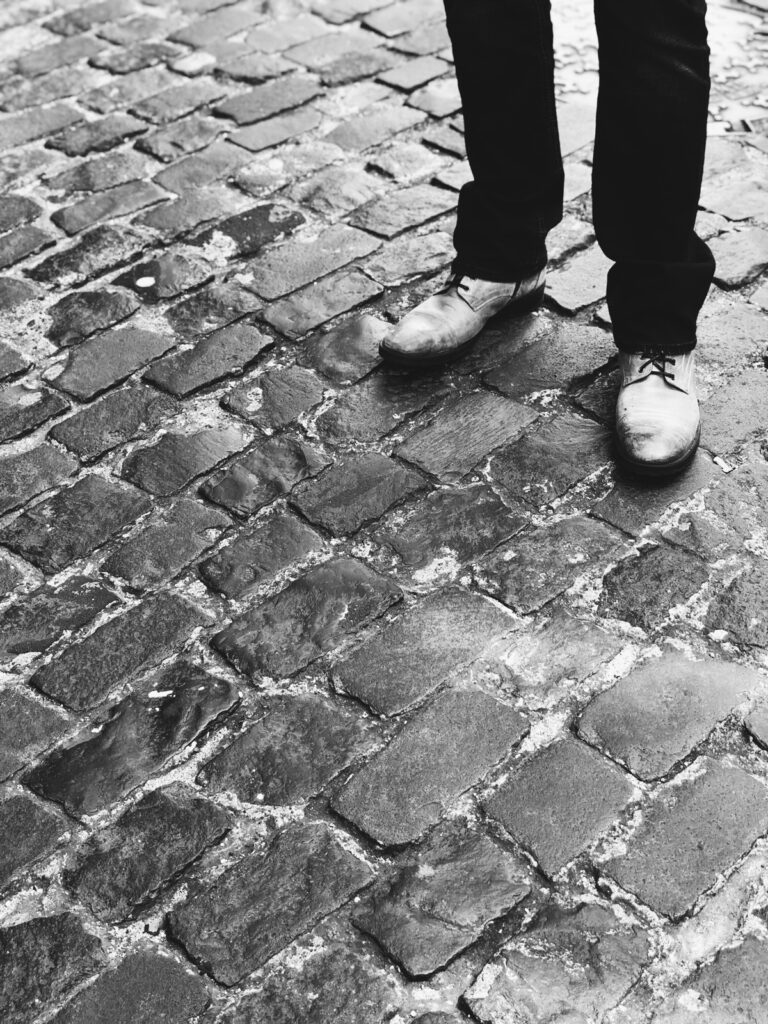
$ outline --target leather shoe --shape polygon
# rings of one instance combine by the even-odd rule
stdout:
[[[632,468],[646,475],[661,476],[678,472],[691,460],[698,446],[700,437],[700,417],[695,384],[693,351],[672,355],[647,351],[639,353],[619,352],[619,358],[622,380],[617,402],[616,437],[619,455]]]
[[[471,344],[488,321],[503,310],[522,313],[538,308],[544,292],[545,274],[545,270],[516,282],[494,282],[455,274],[441,290],[418,305],[402,319],[391,334],[380,343],[380,355],[389,362],[408,367],[427,367],[442,364],[460,356]]]

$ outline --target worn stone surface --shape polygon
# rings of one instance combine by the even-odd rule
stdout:
[[[605,576],[598,611],[604,616],[622,619],[652,631],[666,620],[673,609],[689,600],[708,580],[707,567],[701,560],[666,544],[641,550],[639,557],[624,559]],[[649,590],[654,594],[653,603],[648,601]]]
[[[17,872],[26,868],[53,850],[58,840],[66,831],[66,823],[56,814],[28,796],[19,794],[10,796],[0,802],[0,820],[2,827],[0,846],[0,886],[5,886]]]
[[[94,551],[150,509],[150,504],[140,492],[117,484],[96,475],[83,477],[70,487],[26,510],[16,519],[0,530],[0,542],[23,556],[45,571],[53,573]]]
[[[67,718],[23,692],[12,690],[0,691],[0,778],[5,780],[24,766],[36,756],[59,740],[69,727]]]
[[[201,492],[204,496],[240,516],[246,517],[288,492],[302,480],[319,472],[328,465],[328,460],[302,440],[283,436],[258,442],[247,455],[235,461],[227,468],[214,475],[202,485]]]
[[[383,321],[366,314],[346,321],[340,326],[317,337],[313,336],[303,342],[300,360],[305,364],[313,367],[331,380],[341,383],[358,381],[379,363],[378,345],[390,329]]]
[[[222,809],[200,797],[189,787],[175,786],[151,791],[112,825],[87,842],[77,853],[75,862],[64,875],[65,885],[102,920],[115,921],[125,919],[135,906],[155,894],[157,890],[227,832],[231,819]]]
[[[38,386],[26,387],[22,384],[13,383],[0,386],[0,441],[6,441],[27,434],[48,420],[68,409],[70,405],[64,398],[49,390]]]
[[[146,243],[146,236],[126,224],[100,226],[84,232],[76,243],[65,249],[59,250],[26,271],[27,275],[37,281],[56,286],[80,285],[126,263],[137,255]]]
[[[381,614],[402,596],[397,586],[352,558],[340,557],[311,569],[276,595],[247,612],[213,638],[214,646],[239,669],[249,675],[260,672],[279,677],[290,675],[338,645],[345,635]]]
[[[292,338],[299,338],[337,316],[355,308],[381,294],[382,288],[357,267],[340,269],[321,280],[309,285],[270,305],[264,315],[265,320],[283,334]]]
[[[409,375],[385,370],[371,376],[354,387],[343,392],[330,408],[318,418],[317,427],[322,433],[340,441],[376,441],[402,424],[407,418],[441,397],[447,389],[439,380],[430,379],[426,380],[414,379]]]
[[[657,912],[677,920],[691,909],[698,898],[718,880],[719,876],[745,854],[756,840],[768,830],[768,793],[764,785],[742,769],[707,760],[700,765],[704,772],[680,786],[670,786],[663,796],[647,809],[643,823],[627,842],[625,853],[601,865],[601,870]]]
[[[174,594],[164,593],[111,618],[83,640],[66,648],[57,658],[37,670],[30,681],[36,688],[57,700],[77,710],[93,707],[102,702],[111,690],[153,664],[158,662],[184,644],[195,628],[207,621],[207,616],[188,602]]]
[[[366,523],[377,519],[392,506],[422,487],[424,483],[420,475],[389,458],[375,454],[351,457],[337,463],[319,476],[304,482],[292,491],[290,501],[309,521],[324,528],[336,536],[354,533]]]
[[[124,461],[122,469],[123,477],[152,494],[168,496],[180,491],[195,478],[207,472],[245,446],[247,438],[236,426],[208,429],[188,435],[170,432],[165,434],[153,445],[135,450]]]
[[[76,292],[64,297],[52,307],[51,312],[53,322],[47,333],[48,337],[60,346],[67,346],[79,343],[83,339],[96,332],[108,328],[130,316],[138,308],[139,303],[125,292],[105,291]]]
[[[222,406],[263,430],[283,427],[296,421],[301,414],[309,411],[321,403],[325,393],[325,387],[314,373],[299,366],[291,366],[283,369],[268,370],[256,380],[246,382],[229,391],[222,400]]]
[[[159,1018],[168,1024],[183,1024],[198,1017],[209,1005],[209,996],[202,981],[184,966],[166,954],[148,950],[131,953],[116,968],[101,975],[94,984],[83,990],[55,1016],[56,1024],[96,1024],[108,1017],[115,1024],[150,1024]]]
[[[649,957],[649,940],[639,926],[624,922],[612,910],[600,905],[583,903],[572,909],[547,908],[538,917],[529,931],[506,946],[482,972],[464,997],[472,1013],[481,1021],[497,1024],[518,1020],[539,1024],[569,1020],[578,1021],[599,1020],[622,999],[638,979]]]
[[[527,531],[497,549],[480,563],[476,570],[476,577],[483,588],[518,611],[529,612],[539,608],[567,590],[584,570],[609,561],[619,555],[623,541],[621,535],[598,521],[585,517],[577,516]]]
[[[354,923],[373,936],[412,977],[433,974],[474,941],[490,921],[508,912],[531,893],[530,871],[522,862],[482,834],[467,828],[466,822],[458,819],[436,829],[425,843],[399,859],[397,875],[386,892],[376,896],[361,914],[356,915]]]
[[[22,1024],[32,1019],[30,1009],[34,1007],[49,1007],[101,968],[106,960],[101,944],[95,936],[85,930],[76,916],[70,912],[53,916],[33,918],[0,930],[0,993],[4,1007],[5,1020],[10,1024]]]
[[[185,292],[213,279],[212,267],[205,260],[181,254],[163,254],[156,259],[136,265],[116,279],[115,283],[131,289],[143,303],[153,303],[180,295]]]
[[[0,515],[25,503],[31,498],[54,487],[76,472],[79,467],[77,460],[61,452],[52,445],[43,444],[28,451],[0,459]]]
[[[0,614],[0,660],[5,660],[15,655],[44,651],[68,632],[76,631],[118,600],[116,593],[102,582],[83,576],[73,576],[58,586],[46,585],[17,601]]]
[[[482,657],[483,652],[513,628],[513,621],[509,615],[486,599],[457,590],[448,590],[431,596],[421,603],[409,609],[396,621],[387,625],[381,633],[367,641],[333,671],[336,686],[361,700],[378,713],[388,715],[397,714],[423,699],[454,673]]]
[[[409,228],[417,226],[451,211],[455,204],[454,196],[448,191],[431,185],[415,185],[375,200],[352,214],[349,221],[356,226],[386,238],[391,238]]]
[[[162,355],[176,343],[172,336],[129,327],[110,331],[88,339],[71,352],[64,370],[52,382],[56,387],[81,400],[88,400],[125,380],[144,365]]]
[[[552,877],[615,824],[632,796],[632,785],[621,772],[587,746],[571,739],[564,739],[553,744],[516,769],[485,804],[486,813],[501,824],[520,846],[532,855],[545,873]]]
[[[337,702],[333,704],[318,694],[303,694],[264,701],[258,712],[258,720],[202,768],[197,780],[204,782],[209,792],[232,792],[242,801],[272,805],[290,805],[306,800],[321,791],[336,774],[372,748],[377,738],[369,723]]]
[[[233,985],[349,899],[370,881],[371,873],[367,865],[344,849],[326,825],[297,825],[277,834],[266,851],[250,855],[224,873],[208,891],[193,898],[169,916],[170,931],[197,963],[224,985]]]
[[[233,255],[248,256],[256,254],[266,245],[290,233],[304,222],[305,218],[301,213],[275,203],[265,203],[223,220],[193,239],[193,244],[204,246],[210,243],[223,244],[232,251]]]
[[[183,498],[165,511],[159,522],[155,516],[148,526],[124,542],[102,565],[103,571],[122,578],[134,589],[144,590],[160,584],[176,575],[213,543],[231,521],[224,514],[197,501]]]
[[[245,323],[238,323],[221,329],[198,342],[193,348],[180,351],[156,362],[144,376],[145,379],[178,397],[184,397],[199,389],[226,377],[242,372],[244,368],[257,359],[260,353],[274,344],[274,340],[256,327]]]
[[[108,806],[143,784],[147,778],[159,771],[171,758],[180,756],[218,717],[237,704],[238,696],[233,684],[183,660],[151,677],[151,689],[132,694],[111,707],[95,728],[88,728],[67,744],[56,749],[25,776],[25,784],[48,799],[60,802],[72,815],[91,814]]]
[[[589,704],[579,722],[579,735],[625,764],[637,777],[649,782],[664,776],[704,741],[715,725],[762,687],[763,677],[753,670],[737,664],[721,660],[693,661],[667,651],[660,659],[652,659]]]
[[[219,550],[200,564],[200,575],[208,586],[230,598],[240,598],[250,593],[290,565],[322,550],[323,546],[322,538],[304,522],[293,516],[279,513],[266,520],[261,519],[240,532],[234,542]]]
[[[413,841],[440,820],[446,804],[474,785],[513,749],[527,731],[527,721],[510,707],[477,690],[449,690],[411,719],[390,744],[350,780],[331,800],[335,809],[381,844],[396,845]]]
[[[761,611],[764,605],[768,578],[768,566],[762,561],[755,561],[747,571],[739,575],[727,586],[717,588],[707,611],[705,623],[708,630],[725,630],[732,642],[759,647],[768,646],[768,623]]]

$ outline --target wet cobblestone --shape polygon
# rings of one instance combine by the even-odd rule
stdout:
[[[598,60],[590,4],[577,0],[555,5],[556,85],[565,170],[566,217],[552,234],[547,296],[539,313],[493,320],[464,359],[442,371],[407,374],[382,367],[377,347],[401,314],[446,279],[457,193],[470,174],[450,49],[440,0],[19,0],[0,9],[0,1018],[12,1024],[252,1024],[406,1024],[556,1024],[764,1024],[768,751],[766,312],[768,308],[768,11],[764,0],[710,2],[711,124],[698,228],[714,249],[719,271],[699,322],[703,449],[680,479],[649,486],[616,467],[610,438],[618,376],[604,295],[607,261],[593,240],[589,190]]]

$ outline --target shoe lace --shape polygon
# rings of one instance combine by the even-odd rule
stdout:
[[[641,352],[641,358],[645,360],[638,368],[638,373],[642,373],[651,365],[653,368],[648,375],[657,375],[668,381],[674,381],[676,375],[669,371],[667,364],[674,366],[676,362],[676,358],[663,353],[654,353],[647,351]]]
[[[438,294],[446,294],[450,289],[455,289],[460,293],[463,291],[469,291],[469,286],[464,280],[464,275],[458,272],[450,274],[451,275],[443,287],[438,290]]]

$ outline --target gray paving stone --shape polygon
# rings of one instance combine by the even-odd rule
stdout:
[[[27,223],[37,220],[43,209],[34,201],[22,195],[7,194],[0,198],[0,232],[6,232]]]
[[[411,607],[374,637],[366,641],[334,669],[333,676],[336,687],[362,701],[379,714],[388,715],[398,714],[421,701],[454,674],[481,658],[485,650],[514,628],[513,620],[507,613],[486,599],[458,590],[448,590],[431,595],[418,604]]]
[[[266,851],[249,855],[224,873],[209,890],[192,899],[169,915],[170,931],[196,962],[223,984],[231,987],[352,897],[371,880],[372,873],[365,863],[345,850],[325,824],[308,824],[289,827],[275,836]]]
[[[380,243],[364,233],[345,225],[335,225],[320,232],[313,241],[305,241],[298,237],[289,240],[261,255],[258,261],[249,265],[250,274],[248,284],[259,295],[268,300],[276,299],[300,288],[375,250]]]
[[[195,336],[211,332],[230,323],[244,315],[258,311],[261,303],[252,293],[237,283],[229,282],[222,284],[214,283],[198,291],[169,309],[166,316],[172,327],[181,335],[189,333]]]
[[[197,342],[192,348],[181,350],[154,363],[144,375],[145,379],[177,397],[185,397],[199,389],[233,375],[238,374],[255,361],[262,352],[274,345],[274,339],[256,327],[246,323],[238,323],[222,328]]]
[[[135,144],[137,148],[166,163],[170,163],[186,155],[199,152],[218,139],[224,130],[224,123],[218,119],[209,117],[202,113],[195,113],[161,127],[140,137]],[[181,221],[183,226],[176,229],[177,234],[182,230],[190,230],[197,226],[193,216],[196,210],[205,210],[205,202],[191,206],[183,202],[183,194],[181,199],[174,201],[174,211],[166,217],[158,214],[147,221],[153,227],[158,225],[172,237],[174,225]],[[223,201],[216,215],[224,216],[237,206],[230,195],[231,205]],[[213,200],[218,187],[212,183],[208,188]],[[202,223],[209,218],[198,215],[198,223]],[[182,219],[182,213],[189,219],[188,223]],[[222,190],[221,195],[226,200],[226,192]]]
[[[532,855],[546,875],[553,876],[582,853],[617,822],[632,796],[633,788],[628,778],[608,761],[584,744],[567,738],[554,743],[514,770],[511,776],[485,803],[486,813],[501,824],[520,846]]]
[[[237,618],[213,638],[213,646],[246,675],[262,672],[275,677],[291,675],[334,648],[349,634],[379,616],[402,597],[400,589],[388,579],[375,573],[353,558],[340,557],[313,568],[278,593]]]
[[[712,453],[726,455],[739,447],[750,438],[761,436],[764,431],[762,412],[768,395],[768,374],[764,368],[741,370],[738,377],[719,388],[708,398],[702,425],[702,445]]]
[[[316,427],[320,433],[339,441],[375,441],[402,425],[409,416],[424,409],[427,405],[443,396],[448,390],[447,383],[431,377],[424,379],[415,378],[409,374],[384,370],[353,387],[343,391],[335,403],[318,418]]]
[[[36,1017],[40,1008],[49,1008],[78,985],[103,967],[106,957],[97,937],[84,930],[78,918],[72,912],[53,916],[34,918],[0,930],[0,992],[7,1024],[26,1024]]]
[[[24,225],[0,237],[0,269],[8,268],[43,250],[55,244],[56,240],[52,234],[39,228],[35,225]]]
[[[407,101],[407,105],[416,109],[421,110],[435,118],[444,118],[457,113],[461,110],[462,103],[455,77],[447,77],[433,81],[412,93]]]
[[[432,56],[423,56],[399,64],[395,67],[378,75],[378,80],[395,88],[410,92],[426,84],[433,79],[445,73],[449,67],[446,62]]]
[[[528,530],[496,550],[479,564],[476,570],[476,577],[484,589],[516,610],[525,613],[534,611],[566,591],[582,573],[592,570],[618,557],[623,543],[621,535],[601,522],[585,517],[578,516]]]
[[[9,796],[0,802],[0,822],[2,826],[0,845],[0,886],[6,886],[16,873],[27,868],[47,854],[51,853],[60,837],[66,832],[67,823],[43,805],[24,794]]]
[[[519,437],[538,416],[535,412],[511,400],[486,392],[477,393],[451,401],[426,427],[419,430],[395,450],[399,456],[444,481],[455,480],[466,475],[491,451]]]
[[[102,571],[124,578],[133,589],[144,590],[156,586],[175,576],[216,541],[221,532],[231,523],[224,514],[197,501],[182,498],[160,515],[155,515],[148,526],[122,544],[102,566]]]
[[[200,494],[239,516],[247,517],[284,494],[288,493],[302,480],[319,472],[329,464],[329,460],[303,441],[286,436],[280,436],[259,441],[247,455],[235,461],[227,468],[215,474],[200,487]]]
[[[113,76],[106,84],[88,91],[80,97],[80,102],[88,108],[102,114],[128,107],[179,81],[165,66],[160,66],[171,54],[170,48],[162,44],[140,44],[136,46],[111,51],[113,57],[118,59],[125,71],[117,77]]]
[[[442,53],[444,55],[450,45],[450,41],[444,21],[433,21],[393,39],[391,45],[405,54],[421,55]]]
[[[188,82],[168,88],[133,105],[130,112],[145,122],[163,125],[219,100],[226,92],[225,87],[209,78],[204,80]]]
[[[136,9],[133,0],[100,0],[100,2],[94,2],[86,4],[76,9],[57,15],[45,22],[45,27],[64,36],[76,36],[106,22],[119,19],[133,13]]]
[[[322,115],[316,110],[309,108],[303,108],[254,124],[235,132],[229,137],[231,142],[253,152],[259,152],[279,145],[316,128],[322,122]]]
[[[0,276],[0,301],[4,310],[9,311],[34,300],[39,297],[39,289],[28,282],[9,277]]]
[[[164,240],[168,242],[184,234],[198,230],[208,223],[234,214],[245,205],[245,198],[233,189],[221,184],[213,184],[189,192],[176,199],[155,208],[137,218],[134,223],[143,225],[158,233]]]
[[[316,477],[299,484],[291,493],[290,502],[309,521],[324,528],[336,536],[355,533],[364,525],[381,517],[392,506],[425,486],[420,475],[385,456],[375,452],[344,458]]]
[[[108,1018],[112,1024],[152,1024],[160,1018],[165,1024],[184,1024],[197,1018],[208,1006],[210,998],[202,981],[184,965],[165,954],[147,950],[129,954],[116,968],[101,975],[94,984],[83,990],[53,1018],[56,1024],[98,1024]]]
[[[614,910],[595,904],[581,904],[570,910],[552,906],[544,910],[524,936],[508,944],[484,969],[463,997],[472,1014],[488,1024],[505,1024],[516,1019],[537,1024],[549,1024],[559,1019],[577,1021],[599,1020],[618,1004],[638,980],[649,958],[649,939],[639,927],[619,918]]]
[[[76,710],[93,708],[102,702],[113,689],[178,651],[187,641],[197,627],[210,624],[209,616],[174,593],[167,592],[152,597],[105,622],[83,640],[68,647],[57,657],[36,671],[30,681],[35,688],[63,704]]]
[[[70,814],[92,814],[111,805],[142,785],[171,761],[177,762],[189,756],[192,744],[220,717],[235,706],[239,699],[236,688],[228,681],[211,675],[199,667],[181,661],[151,677],[139,692],[130,695],[111,707],[100,720],[51,753],[24,778],[25,784],[46,798],[63,804]]]
[[[432,0],[401,0],[366,15],[363,20],[363,24],[374,31],[388,37],[394,37],[414,29],[425,23],[439,20],[445,15],[442,6]]]
[[[718,285],[727,288],[738,288],[757,278],[768,266],[768,231],[760,227],[749,226],[745,228],[732,230],[711,240],[710,245],[717,264],[715,280]]]
[[[78,470],[79,464],[77,460],[59,451],[53,445],[43,444],[32,449],[0,460],[0,515],[24,504],[31,498],[45,491],[52,489]]]
[[[704,773],[680,786],[672,785],[646,809],[643,823],[627,842],[625,853],[600,865],[599,870],[616,881],[655,911],[677,920],[689,912],[700,896],[714,885],[720,876],[732,867],[768,829],[768,792],[763,784],[740,768],[729,767],[719,762],[707,760],[701,763]]]
[[[224,38],[239,33],[264,20],[263,12],[246,3],[240,3],[232,6],[217,5],[206,5],[201,9],[225,6],[223,10],[217,10],[193,21],[188,25],[174,32],[169,38],[189,46],[203,48],[213,40]]]
[[[119,145],[127,139],[146,131],[146,123],[125,113],[113,113],[99,120],[73,125],[48,138],[46,147],[61,150],[69,156],[82,156],[111,149]],[[92,220],[98,220],[97,215]]]
[[[102,921],[123,921],[137,905],[154,896],[162,885],[173,878],[227,832],[231,822],[230,815],[216,805],[202,798],[191,787],[176,785],[150,792],[109,827],[97,833],[77,851],[75,863],[64,872],[64,884]]]
[[[288,48],[283,54],[289,60],[305,67],[312,71],[319,71],[326,65],[346,54],[363,52],[376,46],[378,41],[375,36],[354,26],[344,32],[330,34],[305,41]]]
[[[164,188],[181,195],[190,189],[199,188],[228,177],[251,159],[250,155],[241,148],[224,141],[216,141],[200,153],[185,157],[165,168],[155,175],[153,180]]]
[[[57,302],[49,311],[53,321],[47,332],[47,337],[62,348],[78,344],[85,338],[99,331],[106,329],[127,318],[139,308],[139,302],[132,296],[122,291],[99,290],[72,292]]]
[[[57,572],[73,562],[90,554],[150,509],[150,504],[144,495],[132,488],[126,488],[99,476],[90,475],[82,478],[70,487],[26,510],[15,520],[0,530],[0,542],[22,555],[45,572]]]
[[[176,57],[179,52],[177,48],[166,43],[147,41],[104,51],[91,59],[89,63],[95,67],[101,68],[116,75],[122,75],[129,79],[131,74],[154,68],[159,65]],[[134,97],[130,92],[122,98],[126,104]],[[152,87],[148,87],[144,92],[153,92]]]
[[[327,219],[335,220],[375,198],[382,190],[383,186],[381,180],[366,171],[352,167],[332,166],[320,170],[307,179],[298,182],[289,189],[288,196],[303,207],[309,207],[321,216]]]
[[[216,107],[216,113],[232,119],[240,126],[261,121],[304,104],[319,94],[320,90],[317,84],[310,79],[297,76],[286,76],[277,81],[259,85],[247,93],[240,93],[230,97]]]
[[[385,249],[381,250],[365,261],[364,268],[374,279],[385,285],[400,284],[414,277],[446,269],[450,261],[452,249],[451,237],[447,232],[435,231],[426,235],[414,235],[408,234],[392,241]]]
[[[291,564],[323,549],[324,542],[315,531],[295,517],[280,512],[264,521],[260,519],[254,524],[239,531],[234,541],[201,563],[199,568],[201,577],[207,586],[231,598],[239,598],[245,596],[272,579]]]
[[[526,522],[524,518],[511,512],[486,485],[476,484],[462,489],[440,490],[432,493],[412,507],[404,517],[398,513],[386,520],[374,535],[377,541],[387,544],[395,551],[406,565],[416,570],[422,569],[442,558],[451,558],[460,563],[485,552],[521,530]]]
[[[625,558],[605,575],[598,608],[600,615],[624,620],[650,631],[660,626],[674,608],[685,603],[705,585],[709,575],[707,565],[695,556],[667,545],[642,549],[638,557]],[[649,592],[655,596],[652,602],[648,600]]]
[[[605,298],[607,273],[612,262],[604,255],[596,244],[572,257],[564,267],[555,270],[549,274],[547,282],[547,293],[566,313],[575,313]]]
[[[295,422],[302,414],[310,411],[323,401],[326,391],[325,386],[312,371],[298,366],[272,368],[256,379],[240,384],[225,395],[221,402],[222,407],[264,430],[275,430]]]
[[[74,453],[84,462],[91,462],[117,446],[157,427],[175,412],[175,404],[173,400],[141,384],[137,384],[108,394],[104,398],[56,424],[49,433],[51,437]]]
[[[381,362],[378,350],[379,343],[391,329],[389,325],[367,313],[348,320],[319,336],[312,336],[303,343],[299,358],[302,364],[314,367],[331,380],[340,383],[348,383],[358,381]]]
[[[419,184],[390,193],[353,212],[349,219],[351,224],[386,238],[391,238],[410,228],[418,226],[453,210],[455,206],[455,196],[449,191],[427,184]]]
[[[30,112],[26,111],[0,117],[0,149],[5,150],[15,148],[43,137],[47,137],[59,130],[82,120],[82,114],[72,106],[61,103]],[[24,57],[17,64],[22,65]],[[20,66],[20,72],[26,73]]]
[[[383,47],[366,51],[343,54],[330,62],[322,66],[319,72],[322,84],[328,87],[332,87],[344,85],[374,76],[390,68],[396,63],[397,59],[395,55]]]
[[[84,233],[75,245],[67,249],[59,250],[25,272],[36,281],[57,286],[78,286],[133,259],[147,244],[147,237],[126,224],[100,226]]]
[[[112,330],[88,339],[70,352],[65,368],[51,383],[56,387],[79,399],[86,401],[121,383],[143,366],[162,355],[176,344],[176,339],[169,335],[165,335],[137,328],[128,327]]]
[[[102,192],[80,201],[72,206],[57,210],[51,217],[52,221],[69,235],[74,235],[103,221],[130,214],[168,199],[164,190],[150,182],[130,182]]]
[[[5,780],[30,762],[36,756],[59,740],[70,727],[67,718],[23,692],[9,689],[0,692],[0,779]]]
[[[588,705],[579,722],[579,736],[625,764],[638,777],[648,782],[658,779],[670,772],[704,741],[715,726],[763,686],[764,677],[753,670],[735,663],[720,660],[692,661],[670,651],[660,658],[649,661],[607,691],[603,692]]]
[[[134,450],[123,463],[121,476],[154,495],[168,496],[179,492],[197,477],[201,476],[243,448],[247,442],[245,435],[235,426],[214,429],[207,428],[191,434],[165,433],[154,445]]]
[[[76,63],[81,59],[91,57],[103,47],[96,40],[86,36],[76,36],[22,53],[11,65],[13,72],[26,77],[33,77]]]
[[[179,253],[162,254],[158,259],[135,265],[115,280],[116,284],[131,289],[142,302],[151,303],[175,297],[213,279],[213,271],[211,265],[205,260]]]
[[[232,249],[233,255],[247,256],[257,253],[266,245],[290,233],[305,221],[303,214],[276,203],[264,203],[219,222],[192,240],[195,245],[219,244],[223,242],[227,247]]]
[[[326,136],[327,140],[348,151],[362,152],[389,140],[393,136],[421,122],[426,116],[421,112],[402,106],[383,106],[381,109],[358,115],[345,121]]]
[[[334,809],[382,845],[397,845],[413,841],[438,822],[450,803],[477,783],[518,744],[527,731],[527,721],[510,707],[475,689],[448,691],[411,719],[390,744],[350,780],[332,799]]]
[[[276,958],[260,978],[258,991],[250,992],[222,1017],[222,1024],[248,1024],[255,1020],[268,1020],[273,1024],[291,1024],[299,1020],[308,1024],[325,1024],[332,1019],[337,1024],[358,1024],[391,1020],[402,1005],[403,997],[402,987],[393,972],[377,967],[368,955],[337,941],[301,950],[304,955],[296,966],[287,966]]]
[[[231,792],[244,802],[281,806],[300,803],[316,795],[345,767],[375,746],[378,737],[371,723],[337,703],[332,703],[317,693],[286,696],[264,701],[259,708],[257,721],[202,767],[197,779],[212,793]]]
[[[229,54],[219,58],[216,63],[216,70],[229,78],[255,85],[263,83],[277,78],[295,70],[295,66],[279,54],[275,53],[251,52],[241,52],[240,47],[245,47],[246,43],[242,43]]]
[[[764,749],[768,749],[768,715],[764,706],[757,706],[746,718],[744,724],[750,736],[758,745]]]
[[[706,613],[705,626],[709,631],[724,630],[732,642],[761,648],[768,646],[768,624],[764,612],[768,579],[768,566],[761,560],[755,562],[746,572],[739,575],[728,585],[715,587],[713,598]]]
[[[490,921],[507,913],[523,901],[532,890],[530,869],[520,860],[484,835],[469,828],[464,820],[458,819],[437,828],[423,845],[398,858],[396,875],[386,891],[376,896],[354,919],[356,925],[369,934],[412,976],[421,977],[433,974],[476,940]]]
[[[0,614],[0,661],[25,653],[44,651],[68,632],[77,630],[92,620],[95,616],[118,600],[116,592],[99,580],[76,575],[57,586],[45,585],[18,600]]]

